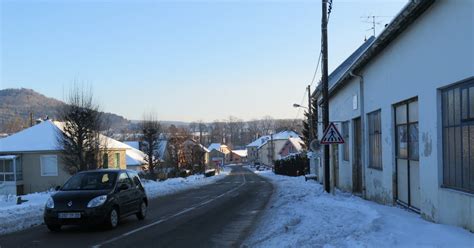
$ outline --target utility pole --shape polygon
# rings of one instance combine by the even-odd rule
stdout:
[[[312,99],[311,94],[310,85],[307,86],[308,96],[308,111],[309,133],[309,142],[310,142],[315,138],[314,133],[314,122],[312,110]]]
[[[322,62],[322,95],[323,99],[322,106],[322,111],[323,131],[329,126],[329,110],[328,87],[328,53],[327,30],[328,23],[327,8],[327,0],[322,0],[322,22],[321,26],[322,34],[321,40]],[[330,146],[326,145],[323,147],[324,151],[324,157],[323,155],[324,162],[324,187],[326,192],[330,193],[330,170],[329,151],[329,147]]]

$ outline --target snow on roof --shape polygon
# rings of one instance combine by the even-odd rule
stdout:
[[[248,147],[258,147],[265,143],[266,143],[266,141],[270,139],[270,136],[266,135],[267,136],[263,136],[257,139],[251,143],[246,146]]]
[[[3,155],[5,156],[0,156],[0,160],[10,160],[15,159],[19,156],[13,155]]]
[[[209,153],[210,151],[210,150],[201,144],[198,145],[206,152]]]
[[[139,141],[126,141],[122,142],[129,146],[135,149],[139,149]]]
[[[155,152],[155,156],[156,154],[161,161],[163,161],[165,160],[165,158],[168,141],[163,139],[161,140],[159,140],[156,151]]]
[[[145,160],[146,156],[146,154],[139,150],[127,145],[130,148],[126,150],[126,165],[129,166],[138,166],[142,165],[147,164],[147,161]]]
[[[298,152],[301,152],[303,149],[303,140],[299,137],[297,138],[289,138],[289,142],[293,143],[292,144]]]
[[[247,157],[247,150],[233,150],[232,152],[236,154],[241,157]]]
[[[221,144],[219,143],[212,143],[208,148],[209,152],[210,151],[214,150],[221,151]]]
[[[57,144],[57,138],[61,131],[54,123],[48,120],[38,124],[7,137],[0,140],[0,152],[19,152],[42,151],[61,150]]]
[[[59,135],[61,134],[64,123],[58,122],[54,122],[47,120],[7,137],[0,140],[0,152],[4,153],[7,152],[21,152],[44,151],[57,151],[62,149],[58,144],[57,140]],[[123,143],[103,135],[100,135],[101,144],[110,149],[128,149],[129,146]]]
[[[277,140],[286,140],[290,138],[298,138],[300,137],[299,134],[293,131],[291,131],[287,130],[289,131],[284,131],[271,135],[263,136],[258,139],[247,146],[248,147],[257,146],[258,150],[259,149],[267,143],[270,139]]]
[[[273,135],[273,140],[285,140],[291,138],[298,138],[299,136],[300,135],[293,131],[283,131]]]

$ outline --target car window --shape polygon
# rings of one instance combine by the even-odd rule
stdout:
[[[133,182],[136,186],[138,186],[142,187],[142,185],[138,175],[138,173],[134,172],[128,172],[130,177],[132,178]]]
[[[123,172],[121,172],[119,177],[118,182],[119,185],[123,184],[127,184],[131,189],[132,186],[132,182],[130,178],[128,177],[127,173]]]
[[[90,172],[86,173],[80,173],[75,175],[68,180],[64,185],[61,190],[99,190],[112,189],[115,183],[117,175],[116,173],[104,172]]]

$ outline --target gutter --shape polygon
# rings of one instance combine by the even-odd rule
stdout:
[[[365,165],[367,164],[366,157],[366,152],[369,149],[365,149],[367,144],[366,140],[365,129],[365,108],[364,85],[364,79],[363,75],[359,75],[352,72],[354,71],[350,71],[349,74],[352,77],[358,78],[359,80],[359,97],[360,99],[359,104],[360,108],[361,132],[361,145],[362,143],[361,152],[361,163],[362,185],[362,194],[365,199],[366,197],[366,180]]]

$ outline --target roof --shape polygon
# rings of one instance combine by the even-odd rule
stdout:
[[[303,141],[302,139],[298,137],[299,138],[289,138],[289,142],[293,145],[298,152],[301,152],[303,149]]]
[[[54,151],[61,150],[61,148],[58,148],[57,141],[58,134],[61,132],[59,128],[49,120],[47,120],[38,124],[7,137],[0,140],[0,152],[20,152],[43,151]]]
[[[122,142],[129,146],[136,149],[139,149],[139,141],[126,141]]]
[[[201,144],[198,145],[206,152],[209,153],[210,151],[210,150]]]
[[[209,145],[208,150],[210,151],[214,150],[221,151],[221,144],[219,143],[213,143]]]
[[[13,155],[2,155],[4,156],[0,156],[0,160],[10,160],[15,159],[19,156]]]
[[[293,131],[283,131],[273,135],[273,140],[283,140],[291,138],[295,138],[299,137],[299,134]]]
[[[347,58],[334,70],[331,73],[328,77],[328,86],[330,90],[336,83],[340,81],[349,70],[354,63],[362,56],[373,43],[376,37],[372,36],[367,40],[360,46]],[[320,83],[314,92],[313,91],[313,96],[316,95],[319,90],[321,90],[321,85]]]
[[[267,136],[263,136],[259,138],[247,145],[247,147],[258,147],[265,143],[266,141],[270,139],[270,136],[266,135]]]
[[[167,146],[168,142],[167,140],[162,139],[160,140],[159,140],[156,151],[155,150],[155,155],[157,155],[159,160],[164,161],[165,159]]]
[[[47,120],[0,140],[0,152],[4,153],[7,152],[23,152],[46,151],[59,151],[63,148],[59,146],[57,142],[58,136],[61,134],[64,123],[58,122],[52,122],[51,120]],[[100,134],[100,144],[109,149],[127,149],[130,147],[121,142]]]
[[[247,157],[247,150],[233,150],[232,152],[236,154],[241,157]]]
[[[141,151],[130,146],[129,145],[129,149],[126,150],[126,165],[129,166],[138,166],[142,165],[147,164],[146,158],[146,154]]]
[[[344,86],[345,82],[352,77],[351,73],[359,73],[363,68],[366,65],[379,54],[392,42],[401,34],[419,17],[436,1],[433,0],[410,0],[405,6],[390,23],[375,40],[371,42],[370,46],[345,70],[343,74],[339,76],[337,81],[330,83],[329,96],[336,94],[337,90]],[[318,86],[314,94],[317,94],[321,90]]]

